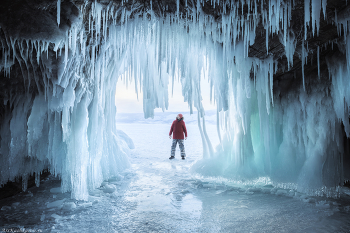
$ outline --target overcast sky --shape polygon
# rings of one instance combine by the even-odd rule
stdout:
[[[138,99],[135,91],[135,82],[128,83],[128,88],[126,88],[125,81],[120,78],[119,77],[116,89],[116,99],[117,113],[139,113],[143,112],[143,104],[142,93],[139,92]],[[174,92],[172,97],[171,91],[172,87],[171,80],[169,80],[168,93],[169,91],[169,108],[165,111],[174,112],[188,112],[189,110],[188,104],[184,102],[184,99],[182,95],[181,84],[179,81],[175,81],[174,86]],[[203,100],[202,102],[205,110],[211,110],[216,109],[216,105],[212,102],[210,104],[210,88],[207,78],[206,80],[202,79],[201,81],[202,95]],[[156,112],[162,112],[162,108],[157,108],[159,109],[155,109]]]

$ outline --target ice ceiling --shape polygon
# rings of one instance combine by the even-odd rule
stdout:
[[[114,97],[117,78],[126,71],[136,81],[135,90],[142,89],[145,118],[153,116],[155,108],[168,109],[168,85],[178,74],[181,80],[183,97],[192,110],[198,110],[198,124],[202,137],[204,159],[193,166],[194,171],[204,174],[250,179],[266,175],[279,184],[320,195],[333,195],[337,187],[349,178],[349,152],[347,139],[350,135],[349,116],[350,94],[349,90],[350,44],[348,33],[349,8],[346,1],[308,0],[251,0],[229,1],[215,0],[139,1],[135,0],[111,1],[54,1],[4,0],[0,7],[0,84],[1,88],[0,119],[0,185],[22,177],[24,190],[29,176],[34,174],[39,186],[40,174],[45,168],[62,179],[62,191],[71,191],[74,199],[87,199],[89,190],[100,186],[102,181],[116,174],[128,165],[127,153],[129,149],[127,137],[116,130]],[[202,72],[206,72],[211,81],[212,95],[218,106],[218,127],[225,130],[219,146],[213,149],[205,129],[205,112],[202,106],[200,79]]]

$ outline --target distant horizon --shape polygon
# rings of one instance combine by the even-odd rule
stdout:
[[[135,89],[135,84],[134,80],[128,80],[126,84],[126,79],[119,78],[116,87],[116,91],[115,102],[117,109],[117,113],[143,113],[143,93],[139,90],[137,95]],[[182,87],[180,81],[174,80],[174,87],[172,87],[172,83],[169,81],[168,89],[169,93],[168,94],[168,109],[163,111],[166,112],[189,112],[190,110],[187,102],[184,102],[184,98],[182,95]],[[202,100],[202,104],[205,111],[210,110],[216,110],[216,103],[210,101],[210,85],[208,81],[203,78],[201,80]],[[162,108],[156,108],[153,112],[162,112]],[[173,94],[171,93],[173,88]]]
[[[142,113],[124,113],[126,112],[116,114],[116,123],[119,124],[125,124],[123,123],[130,124],[128,123],[137,124],[168,124],[172,122],[176,117],[179,112],[171,112],[167,111],[169,112],[155,112],[154,116],[149,118],[144,118],[144,114]],[[192,115],[188,110],[187,112],[181,112],[184,116],[184,121],[188,124],[197,124],[198,119],[197,118],[197,111],[194,111]],[[206,123],[209,124],[216,124],[217,121],[216,110],[207,110],[205,116],[206,114]]]
[[[173,111],[165,110],[167,111],[162,112],[164,111],[155,111],[155,114],[165,113],[170,114],[172,113],[177,114],[181,113],[182,114],[190,114],[190,110],[184,111]],[[117,114],[142,114],[145,112],[118,112],[117,110]],[[214,112],[216,113],[216,109],[211,109],[209,110],[205,110],[205,113],[209,113]],[[197,114],[198,111],[196,110],[194,110],[192,114],[193,116],[193,114]]]

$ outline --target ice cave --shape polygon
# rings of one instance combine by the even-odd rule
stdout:
[[[350,3],[346,0],[41,0],[0,0],[0,232],[350,232]],[[179,85],[189,134],[185,144],[187,156],[182,162],[178,153],[173,160],[169,160],[171,141],[168,137],[169,128],[176,115],[168,101],[174,95],[174,85]],[[142,114],[118,114],[116,85],[123,81],[142,104]],[[206,109],[203,99],[210,99],[216,110]],[[210,91],[204,91],[204,81]]]

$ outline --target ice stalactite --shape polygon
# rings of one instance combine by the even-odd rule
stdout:
[[[304,38],[306,41],[307,37],[308,27],[313,29],[312,30],[312,37],[319,36],[320,21],[321,13],[321,8],[322,10],[323,16],[326,20],[326,12],[327,0],[305,0],[304,3]],[[316,35],[315,36],[315,31],[316,31]]]
[[[201,132],[205,158],[193,166],[194,171],[209,175],[222,175],[237,178],[254,178],[267,175],[281,186],[287,184],[305,192],[317,192],[325,186],[335,186],[343,181],[341,158],[342,154],[342,122],[348,137],[350,131],[348,123],[348,108],[350,101],[347,89],[349,65],[329,64],[332,81],[332,91],[329,95],[329,85],[320,82],[308,83],[304,76],[304,66],[308,58],[307,33],[311,29],[318,34],[321,9],[325,15],[326,0],[319,2],[305,0],[304,42],[301,53],[303,72],[303,85],[288,93],[279,93],[274,88],[274,76],[278,65],[269,51],[269,38],[278,34],[287,59],[288,70],[293,67],[297,36],[290,27],[292,6],[291,1],[271,0],[264,5],[265,1],[244,1],[237,2],[211,3],[216,7],[223,3],[223,11],[220,20],[204,13],[201,6],[205,3],[197,1],[198,5],[188,4],[186,14],[181,14],[180,1],[176,1],[176,11],[159,17],[150,9],[126,8],[123,0],[120,8],[102,5],[96,2],[89,3],[82,22],[73,22],[71,27],[64,32],[65,36],[56,41],[12,39],[0,42],[6,45],[1,66],[11,78],[10,69],[17,60],[27,84],[34,81],[37,92],[28,92],[26,98],[11,98],[8,104],[14,109],[4,117],[1,130],[1,150],[2,170],[1,183],[49,168],[52,173],[61,176],[63,191],[72,191],[72,198],[87,199],[88,191],[99,186],[103,180],[115,175],[128,165],[127,156],[130,141],[124,134],[117,131],[114,120],[116,109],[114,103],[117,78],[134,79],[136,92],[142,87],[144,117],[153,117],[155,108],[168,109],[168,79],[181,81],[184,101],[188,103],[192,114],[195,108],[198,112],[198,125]],[[208,76],[218,108],[218,129],[223,131],[220,145],[214,149],[205,130],[205,109],[203,109],[200,82],[204,69]],[[261,59],[249,57],[249,49],[255,42],[257,29],[260,23],[266,32],[266,54]],[[339,20],[337,26],[346,25],[347,19]],[[242,14],[245,5],[249,5],[247,14]],[[308,91],[307,85],[313,85],[312,91]],[[48,49],[50,43],[54,44],[52,51]],[[42,80],[38,76],[36,70],[40,70]]]
[[[340,93],[340,97],[336,94],[330,97],[328,91],[328,84],[317,83],[311,92],[306,92],[306,84],[304,70],[308,55],[307,42],[302,46],[301,58],[302,62],[303,87],[295,93],[276,101],[272,107],[273,95],[268,93],[269,88],[273,83],[273,79],[267,79],[274,74],[274,61],[259,61],[249,58],[242,59],[245,50],[245,45],[235,45],[235,51],[227,53],[234,54],[236,64],[224,69],[230,74],[229,89],[227,97],[230,103],[227,111],[219,117],[226,131],[221,144],[217,149],[216,158],[208,161],[199,161],[193,169],[207,175],[219,174],[239,178],[257,177],[267,175],[283,187],[293,188],[316,195],[336,195],[332,189],[326,189],[340,184],[344,181],[342,160],[343,152],[341,122],[345,125],[345,131],[348,132],[348,107],[346,87],[339,84],[333,84],[332,93]],[[288,62],[288,69],[293,66],[293,57],[296,45],[293,33],[285,26],[284,39],[280,41],[285,47],[285,51]],[[312,3],[312,30],[318,34],[320,8]],[[224,80],[224,76],[219,72],[213,72],[213,76],[221,76],[221,79],[214,79],[216,94],[222,95],[227,92],[220,83]],[[305,0],[305,37],[306,37],[310,20],[310,2]],[[333,83],[349,76],[345,74],[337,74],[333,76]],[[253,69],[255,77],[254,81],[245,82],[243,78],[248,76]],[[267,33],[273,33],[272,23],[265,26]],[[327,2],[323,0],[322,4],[324,17]],[[249,86],[255,86],[255,90],[249,92]],[[219,106],[224,103],[219,97],[218,102]],[[345,70],[344,69],[331,69],[331,73],[335,73],[335,70]],[[319,62],[319,48],[318,51],[318,66],[320,71]],[[266,98],[266,102],[261,102],[262,98]],[[264,12],[262,17],[266,17],[267,13]],[[290,25],[285,22],[280,25]],[[287,5],[286,13],[290,10]],[[275,22],[271,18],[268,22]],[[239,47],[244,47],[240,52]]]
[[[87,36],[80,20],[75,20],[66,32],[66,38],[57,41],[15,40],[4,53],[7,59],[19,62],[25,83],[29,85],[25,92],[24,96],[16,95],[9,99],[7,104],[14,110],[7,113],[2,123],[1,134],[1,185],[22,176],[23,189],[25,190],[27,177],[35,173],[37,177],[44,169],[48,169],[53,174],[61,177],[62,187],[62,192],[71,191],[72,198],[87,200],[89,190],[99,187],[103,180],[116,175],[128,165],[127,155],[129,150],[127,143],[128,139],[126,135],[117,131],[115,124],[116,108],[114,104],[116,79],[122,71],[121,66],[124,57],[116,55],[116,62],[111,65],[109,58],[105,56],[108,51],[108,45],[102,44],[86,45]],[[53,51],[48,51],[48,44],[55,42]],[[11,79],[10,67],[3,67]],[[100,39],[97,32],[96,40]],[[86,58],[85,53],[91,55]],[[30,84],[35,80],[35,85]],[[34,89],[38,91],[29,92]]]
[[[60,13],[61,9],[61,0],[57,0],[57,23],[59,27],[60,23],[60,17],[61,11]]]
[[[302,55],[301,53],[302,59],[301,58],[302,62],[302,72],[303,88],[305,92],[305,64],[307,60],[307,52],[305,46],[305,40],[303,40],[302,43]]]

